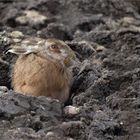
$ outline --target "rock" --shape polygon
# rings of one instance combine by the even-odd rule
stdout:
[[[26,25],[27,24],[33,26],[35,26],[44,25],[47,19],[47,17],[42,15],[38,12],[34,10],[26,10],[22,13],[24,14],[16,18],[16,22],[17,22],[22,25]]]
[[[96,49],[97,52],[100,52],[105,50],[105,48],[106,47],[102,46],[99,45]]]
[[[66,106],[64,109],[64,110],[65,115],[72,116],[70,115],[75,115],[79,113],[80,109],[76,107],[72,106]]]
[[[0,86],[0,95],[2,92],[2,94],[7,92],[8,90],[9,89],[5,86]]]
[[[22,32],[18,31],[14,31],[10,33],[10,36],[13,38],[22,38],[24,36]]]

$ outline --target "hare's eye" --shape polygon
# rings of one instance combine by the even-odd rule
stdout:
[[[53,44],[52,46],[51,44],[51,49],[55,50],[59,50],[59,47],[57,45]]]

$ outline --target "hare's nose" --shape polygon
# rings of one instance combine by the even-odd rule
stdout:
[[[64,58],[67,58],[68,57],[68,53],[64,50],[60,50],[61,53]]]

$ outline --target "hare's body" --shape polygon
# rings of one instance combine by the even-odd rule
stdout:
[[[71,78],[72,76],[70,71],[68,71],[68,69],[63,67],[62,64],[51,62],[46,59],[40,57],[35,55],[36,54],[29,54],[31,55],[24,56],[20,56],[17,61],[14,67],[13,76],[13,86],[15,91],[26,95],[41,96],[46,96],[54,98],[64,102],[68,99],[69,95],[69,91]]]
[[[29,49],[23,48],[16,48],[9,50],[9,52],[19,54],[21,54],[17,60],[14,67],[13,72],[12,81],[14,89],[17,92],[25,95],[40,96],[45,96],[60,100],[60,101],[65,102],[66,102],[69,96],[69,92],[72,79],[72,76],[71,71],[69,67],[71,66],[71,57],[75,56],[73,52],[64,42],[57,40],[48,40],[45,42],[44,40],[44,46],[41,48],[27,48]]]

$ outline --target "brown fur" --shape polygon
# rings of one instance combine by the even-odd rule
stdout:
[[[15,91],[25,95],[42,96],[46,96],[54,98],[59,100],[63,102],[66,102],[69,96],[69,91],[71,78],[72,76],[70,71],[66,67],[62,66],[62,64],[58,62],[53,62],[47,59],[45,59],[42,57],[38,56],[35,54],[30,54],[26,55],[21,55],[17,60],[13,70],[13,86]]]

